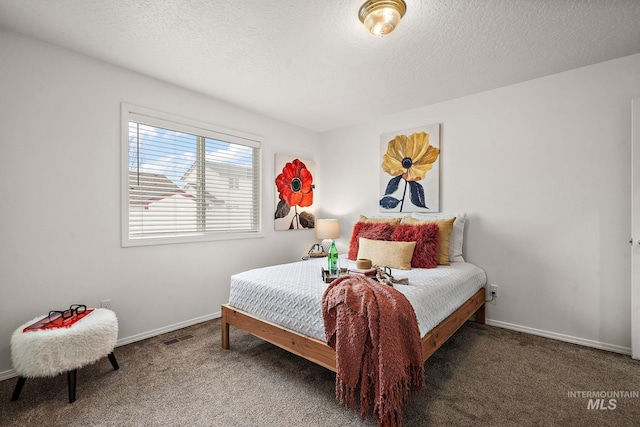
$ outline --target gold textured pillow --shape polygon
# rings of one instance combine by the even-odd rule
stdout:
[[[439,228],[438,259],[437,263],[440,265],[450,265],[449,258],[449,250],[451,234],[453,229],[453,224],[455,220],[455,217],[447,219],[433,220],[419,220],[408,216],[405,220],[405,224],[413,225],[418,224],[437,223]]]
[[[407,270],[411,270],[411,263],[416,242],[402,242],[392,241],[372,240],[364,238],[359,238],[359,249],[357,258],[363,258],[370,259],[373,265],[381,266],[385,266],[398,269]]]
[[[393,225],[395,225],[400,224],[403,218],[401,217],[382,217],[370,218],[360,214],[360,218],[359,222],[372,223],[389,223]]]

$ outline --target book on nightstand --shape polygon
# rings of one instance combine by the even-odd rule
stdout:
[[[327,255],[327,254],[323,252],[317,253],[311,252],[307,255],[311,258],[319,258],[326,257]]]

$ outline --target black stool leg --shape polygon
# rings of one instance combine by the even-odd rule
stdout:
[[[17,383],[16,384],[14,391],[11,398],[11,401],[14,401],[18,399],[22,389],[26,381],[25,377],[20,376]]]
[[[68,380],[68,384],[69,402],[72,403],[76,400],[76,376],[77,370],[67,371]]]
[[[114,370],[118,370],[119,368],[117,361],[113,352],[112,351],[109,355],[108,353],[108,358],[112,365]]]

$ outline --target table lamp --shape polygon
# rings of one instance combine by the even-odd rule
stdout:
[[[315,226],[316,237],[322,240],[321,245],[324,253],[328,253],[331,247],[332,241],[340,236],[339,220],[335,219],[317,219]]]

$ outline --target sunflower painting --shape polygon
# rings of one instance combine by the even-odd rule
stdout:
[[[275,171],[276,175],[275,182],[277,196],[275,213],[274,217],[276,230],[286,230],[309,229],[315,228],[314,199],[314,163],[309,160],[303,160],[280,154],[275,155]]]
[[[395,132],[381,135],[381,170],[380,191],[382,195],[379,201],[380,210],[386,212],[439,212],[439,124]]]

